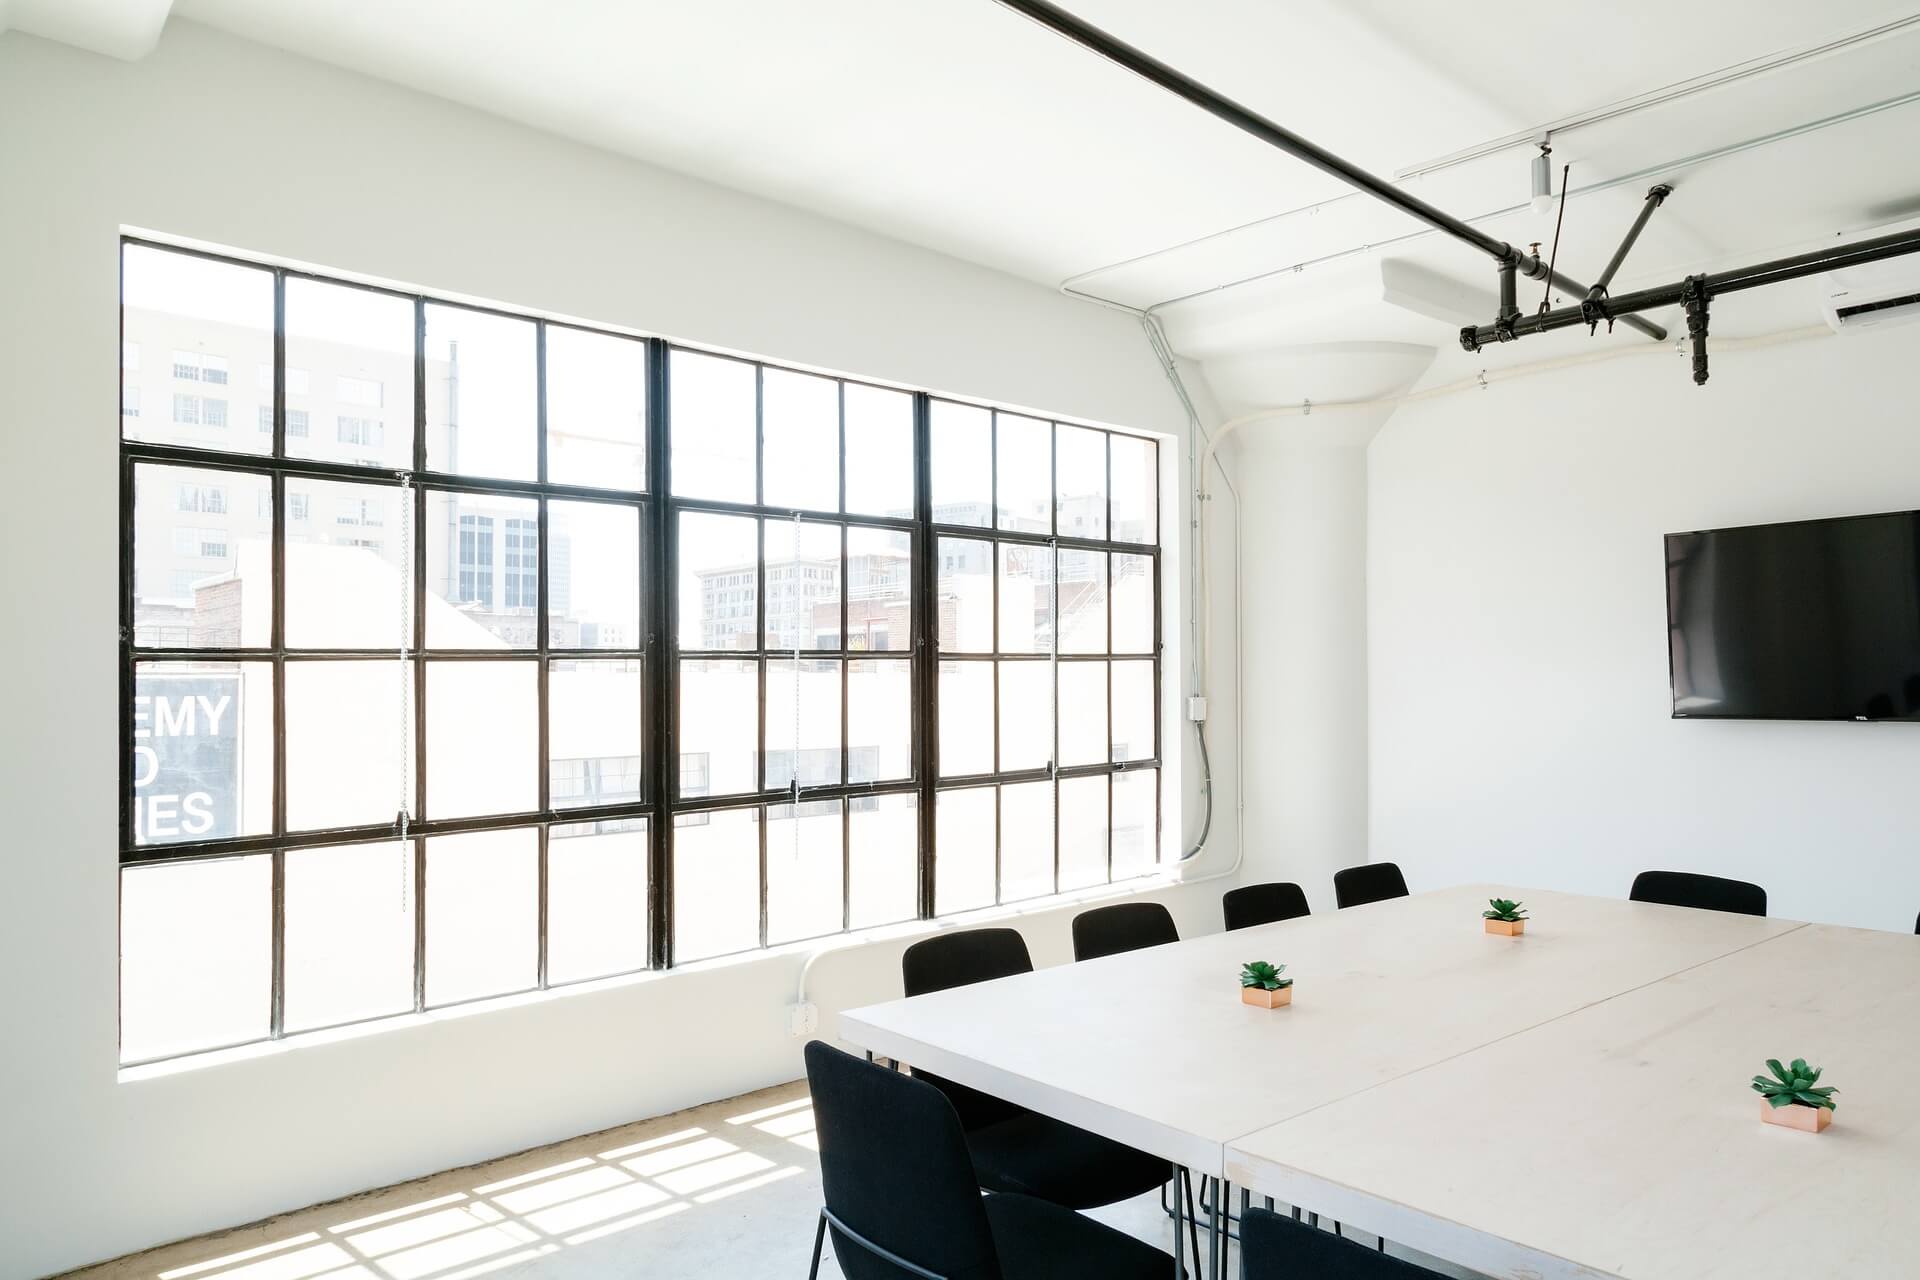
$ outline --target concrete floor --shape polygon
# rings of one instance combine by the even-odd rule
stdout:
[[[615,1277],[805,1278],[821,1195],[813,1123],[804,1082],[796,1082],[372,1192],[68,1273],[67,1280],[459,1280],[484,1275],[513,1280],[610,1280]],[[1090,1216],[1171,1250],[1171,1224],[1152,1195],[1096,1211]],[[820,1275],[839,1277],[829,1249]]]

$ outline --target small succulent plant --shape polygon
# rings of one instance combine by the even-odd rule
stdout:
[[[1242,988],[1259,988],[1271,991],[1284,989],[1292,985],[1294,979],[1282,976],[1286,965],[1276,965],[1263,961],[1245,963],[1240,976]]]
[[[1774,1108],[1795,1105],[1831,1110],[1837,1107],[1831,1096],[1838,1090],[1830,1086],[1814,1087],[1821,1076],[1821,1069],[1808,1066],[1804,1059],[1795,1059],[1785,1067],[1779,1060],[1769,1059],[1766,1064],[1773,1076],[1755,1075],[1751,1087]]]
[[[1523,909],[1523,903],[1502,898],[1489,899],[1490,909],[1482,913],[1485,919],[1507,922],[1517,922],[1527,918],[1527,914]]]

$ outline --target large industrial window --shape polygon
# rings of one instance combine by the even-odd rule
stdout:
[[[139,1062],[1087,887],[1157,866],[1160,786],[1157,445],[1151,440],[535,318],[128,239],[123,246],[123,403],[195,403],[170,416],[123,415],[121,1059]],[[224,383],[220,413],[207,412],[206,383]],[[141,369],[141,346],[173,355]]]

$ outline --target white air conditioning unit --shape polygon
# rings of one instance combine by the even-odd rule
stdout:
[[[1820,278],[1823,308],[1827,324],[1836,332],[1851,332],[1920,318],[1920,254],[1913,254],[1831,272]],[[1875,236],[1889,234],[1917,225],[1909,222],[1871,229],[1867,234]]]

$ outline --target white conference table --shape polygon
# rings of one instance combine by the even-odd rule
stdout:
[[[1690,1280],[1920,1276],[1920,1250],[1911,1231],[1920,1194],[1920,937],[1816,925],[1800,928],[1237,1139],[1229,1145],[1225,1170],[1232,1181],[1490,1275],[1538,1280]],[[1839,1091],[1834,1125],[1818,1136],[1760,1123],[1761,1100],[1747,1085],[1769,1058],[1807,1057]],[[1549,942],[1560,923],[1543,894],[1540,922],[1517,947]],[[1710,913],[1652,908],[1675,917],[1669,927],[1684,933]]]
[[[1655,907],[1618,900],[1470,885],[1035,972],[849,1011],[838,1020],[840,1038],[873,1054],[906,1062],[1168,1159],[1209,1178],[1229,1175],[1229,1145],[1251,1134],[1271,1135],[1272,1146],[1236,1152],[1261,1193],[1281,1174],[1285,1123],[1544,1026],[1582,1010],[1806,927],[1795,922]],[[1292,1007],[1271,1012],[1241,1004],[1237,979],[1240,964],[1257,958],[1285,964],[1297,983]],[[1537,922],[1518,940],[1485,934],[1478,913],[1494,895],[1522,897]],[[1297,1187],[1288,1202],[1329,1213]],[[1477,1110],[1490,1100],[1483,1096],[1447,1104]],[[1290,1162],[1286,1178],[1309,1172]]]

